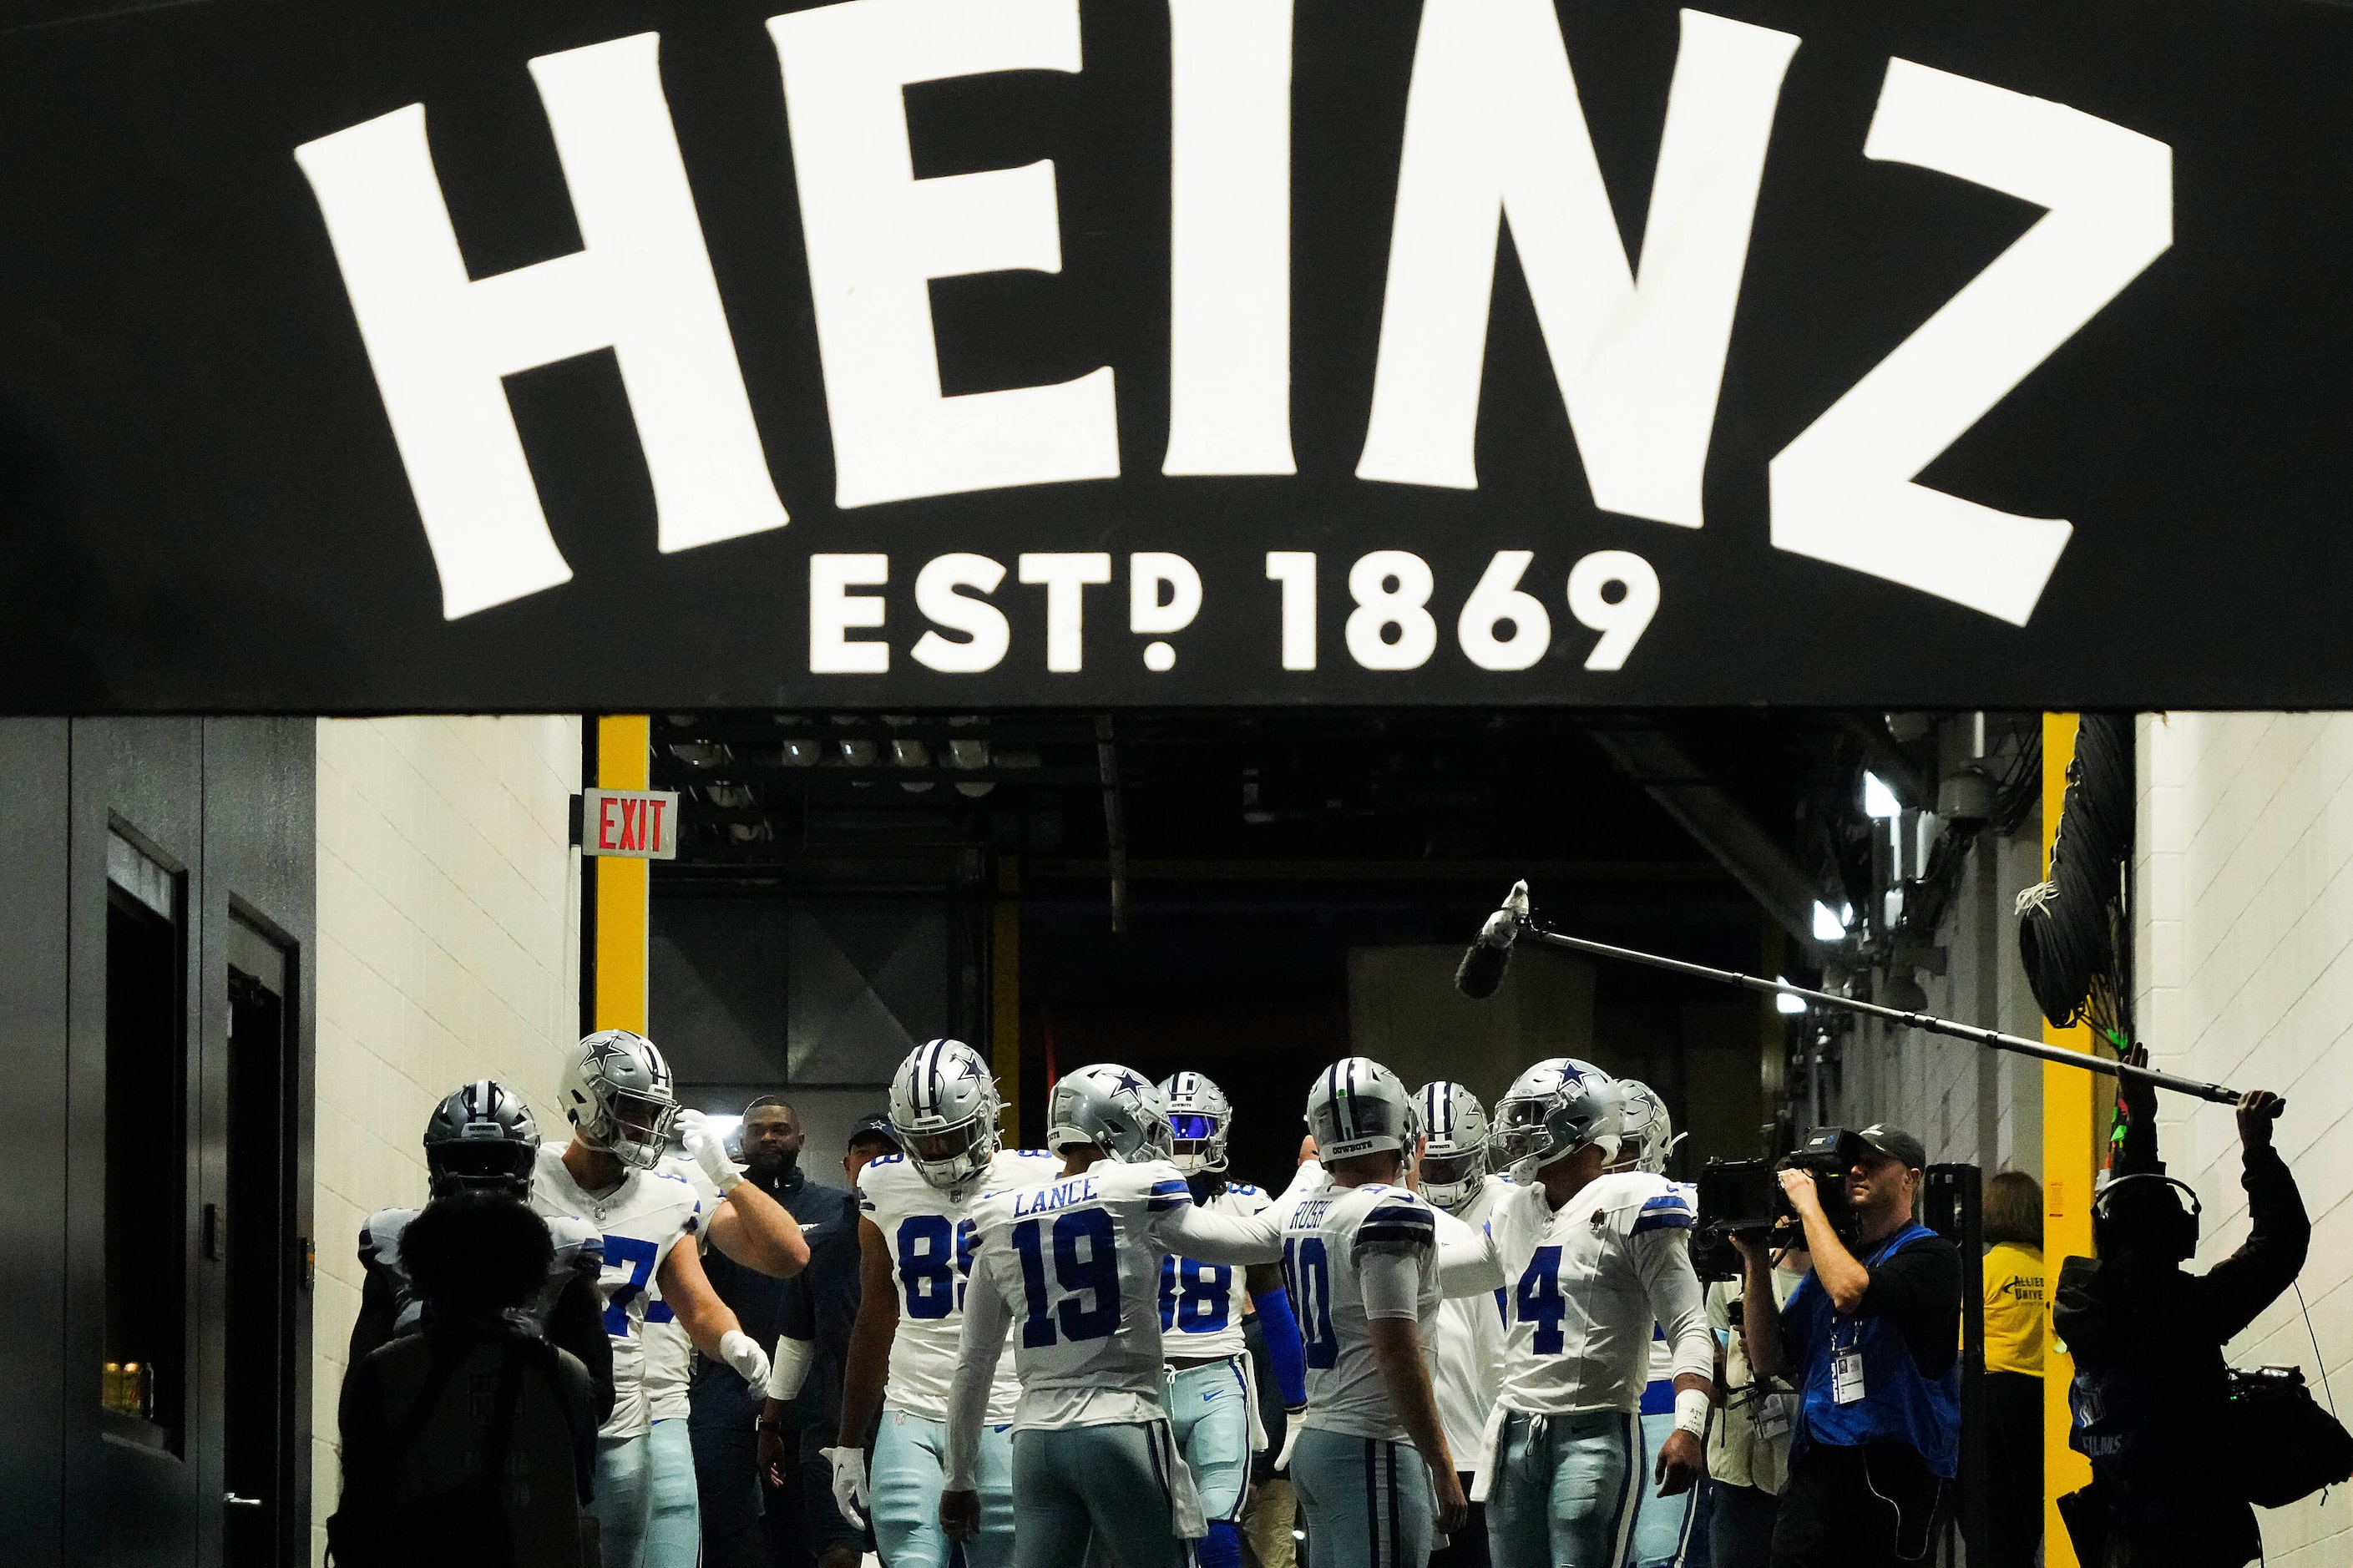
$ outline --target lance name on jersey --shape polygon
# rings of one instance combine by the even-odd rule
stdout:
[[[1037,1185],[1059,1175],[1061,1162],[1045,1152],[999,1150],[980,1181],[960,1200],[933,1186],[901,1153],[872,1158],[860,1172],[858,1184],[860,1212],[880,1230],[891,1260],[901,1309],[890,1355],[884,1406],[944,1424],[949,1394],[958,1359],[965,1290],[972,1266],[973,1215],[987,1193]],[[1011,1423],[1018,1394],[1009,1346],[998,1365],[986,1421],[993,1426]]]

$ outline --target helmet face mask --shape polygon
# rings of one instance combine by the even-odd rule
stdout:
[[[665,1152],[678,1110],[666,1061],[651,1041],[628,1030],[604,1030],[582,1039],[569,1069],[565,1088],[567,1115],[584,1142],[637,1169],[653,1169]]]
[[[1167,1156],[1187,1175],[1226,1170],[1228,1163],[1227,1149],[1232,1113],[1230,1100],[1218,1085],[1203,1074],[1180,1071],[1157,1086],[1167,1106],[1171,1142]]]
[[[943,1192],[954,1194],[985,1173],[998,1148],[999,1095],[987,1063],[973,1047],[960,1041],[943,1038],[927,1042],[909,1054],[894,1074],[889,1099],[889,1119],[906,1159],[926,1183]]]
[[[1488,1168],[1489,1120],[1478,1099],[1461,1084],[1439,1081],[1423,1086],[1414,1097],[1427,1136],[1417,1171],[1420,1191],[1431,1203],[1453,1212],[1467,1206],[1478,1194]]]
[[[1525,1184],[1535,1181],[1541,1169],[1594,1144],[1605,1147],[1605,1162],[1614,1159],[1622,1141],[1618,1084],[1599,1068],[1573,1058],[1549,1058],[1526,1069],[1498,1103],[1492,1139],[1496,1164],[1506,1167],[1511,1180]]]

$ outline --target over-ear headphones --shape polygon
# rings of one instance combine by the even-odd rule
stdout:
[[[2137,1183],[2171,1187],[2182,1195],[2170,1211],[2152,1214],[2149,1220],[2155,1230],[2147,1241],[2176,1261],[2184,1261],[2195,1255],[2203,1209],[2196,1191],[2186,1183],[2166,1174],[2140,1173],[2115,1178],[2099,1193],[2093,1205],[2095,1243],[2100,1230],[2116,1223],[2114,1203],[2117,1192]]]

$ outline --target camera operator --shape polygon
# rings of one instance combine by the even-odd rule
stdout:
[[[1751,1363],[1762,1376],[1788,1373],[1799,1385],[1799,1413],[1770,1557],[1775,1568],[1861,1568],[1918,1562],[1925,1556],[1944,1488],[1957,1471],[1961,1261],[1957,1248],[1914,1218],[1926,1159],[1924,1145],[1908,1133],[1881,1124],[1863,1131],[1844,1178],[1852,1236],[1838,1234],[1808,1169],[1784,1169],[1780,1183],[1803,1227],[1813,1267],[1785,1304],[1776,1307],[1769,1256],[1761,1237],[1736,1237],[1745,1264],[1744,1332]]]
[[[2258,1433],[2234,1433],[2223,1347],[2295,1279],[2306,1257],[2311,1229],[2295,1182],[2271,1142],[2279,1097],[2260,1089],[2244,1095],[2236,1108],[2252,1227],[2247,1242],[2201,1277],[2179,1268],[2195,1252],[2198,1215],[2156,1159],[2153,1089],[2125,1084],[2127,1132],[2119,1172],[2094,1205],[2094,1241],[2100,1257],[2063,1260],[2052,1325],[2074,1358],[2073,1446],[2092,1459],[2094,1486],[2062,1503],[2082,1562],[2107,1568],[2235,1568],[2261,1554],[2261,1535],[2233,1460],[2266,1467],[2281,1459]]]

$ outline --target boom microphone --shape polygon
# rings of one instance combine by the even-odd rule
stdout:
[[[1480,1001],[1490,997],[1499,987],[1508,964],[1511,950],[1529,915],[1529,896],[1525,881],[1516,882],[1500,909],[1488,918],[1478,938],[1469,946],[1455,975],[1456,988],[1468,998]]]

